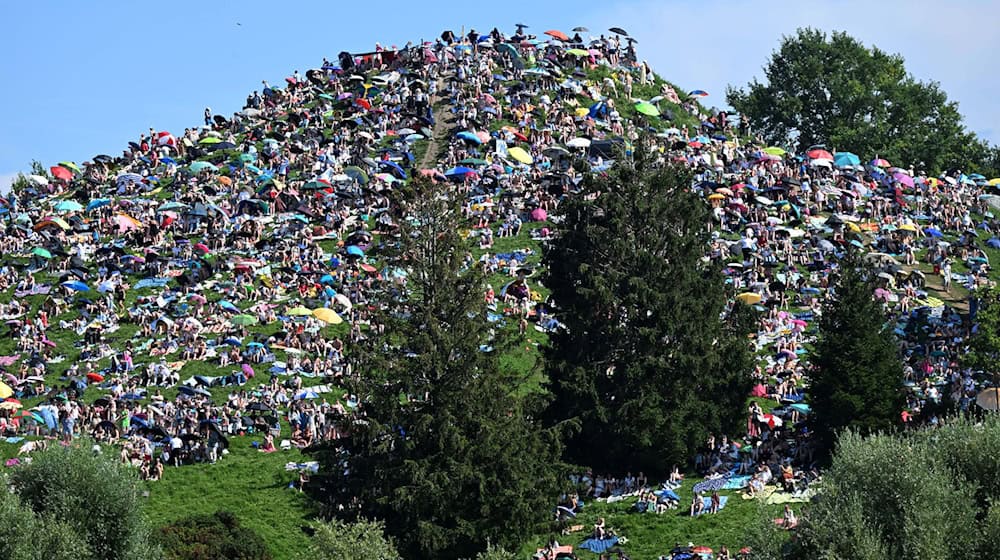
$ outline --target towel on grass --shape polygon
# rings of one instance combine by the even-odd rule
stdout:
[[[710,510],[711,504],[711,497],[703,497],[704,514],[708,514]],[[728,496],[720,496],[719,511],[721,511],[726,505],[728,500]]]
[[[665,489],[660,491],[654,492],[655,495],[659,498],[664,498],[680,502],[680,496],[672,490]]]
[[[598,539],[592,538],[584,541],[577,547],[599,554],[606,552],[613,547],[619,542],[619,538],[617,536],[604,539]]]

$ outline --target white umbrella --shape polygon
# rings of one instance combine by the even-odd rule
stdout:
[[[573,148],[588,148],[591,144],[591,140],[583,137],[578,137],[566,142],[566,146]]]

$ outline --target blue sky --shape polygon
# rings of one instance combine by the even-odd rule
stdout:
[[[39,0],[1,2],[0,21],[7,23],[0,37],[0,83],[0,186],[36,158],[48,166],[65,159],[81,162],[98,153],[118,154],[128,142],[150,127],[177,132],[199,123],[205,106],[227,114],[239,109],[250,90],[259,89],[262,78],[276,84],[297,68],[302,73],[342,50],[369,51],[376,41],[389,45],[434,38],[445,28],[513,31],[513,24],[523,20],[533,32],[586,26],[596,35],[611,26],[622,26],[639,40],[639,52],[660,74],[687,89],[704,89],[712,95],[705,101],[723,106],[725,85],[744,84],[757,75],[782,36],[801,26],[845,30],[867,43],[904,55],[909,70],[919,79],[936,79],[961,108],[969,127],[995,143],[1000,142],[1000,106],[994,99],[1000,89],[1000,2],[985,0],[930,1],[926,0],[835,0],[823,2],[727,0],[535,1],[510,0],[483,5],[464,2],[364,2],[188,0],[169,2]]]

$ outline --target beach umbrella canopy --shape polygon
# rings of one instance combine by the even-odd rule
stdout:
[[[635,105],[635,110],[639,113],[649,116],[660,116],[660,112],[658,108],[652,104],[646,101],[641,101]]]
[[[5,398],[7,399],[0,403],[0,410],[16,410],[22,408],[22,404],[18,400],[11,398]]]
[[[108,198],[97,198],[92,200],[87,204],[86,210],[89,211],[111,204],[112,199]]]
[[[709,94],[703,90],[694,90],[688,93],[688,95],[692,97],[707,97]]]
[[[364,250],[359,247],[360,246],[355,245],[351,245],[346,247],[346,253],[351,256],[362,257],[364,256]]]
[[[609,31],[616,34],[626,36],[628,36],[628,32],[623,29],[619,27],[611,27],[613,28],[609,28]]]
[[[343,319],[334,310],[327,308],[319,308],[312,311],[312,315],[323,322],[330,324],[339,324],[343,323]]]
[[[61,286],[72,290],[81,292],[86,291],[91,291],[88,285],[80,281],[68,281],[62,283]]]
[[[32,249],[31,253],[35,256],[46,259],[51,259],[52,255],[50,251],[44,248],[38,247]]]
[[[312,310],[303,306],[297,306],[288,310],[287,313],[290,316],[308,316],[312,315]]]
[[[976,404],[982,408],[989,411],[1000,411],[1000,388],[993,387],[985,389],[976,395]]]
[[[913,188],[915,184],[913,178],[905,173],[898,171],[893,173],[893,178],[900,183],[905,185],[911,188]]]
[[[114,216],[114,221],[119,228],[119,232],[123,232],[141,229],[142,225],[138,220],[126,214],[118,214]]]
[[[207,169],[214,172],[218,171],[218,167],[213,164],[209,162],[201,161],[197,161],[190,164],[189,169],[193,172],[198,173],[202,171]]]
[[[6,399],[10,397],[14,394],[13,390],[7,385],[0,381],[0,399]]]
[[[861,162],[860,158],[856,155],[850,152],[839,152],[835,154],[833,159],[836,166],[841,167],[860,166]]]
[[[745,292],[736,296],[736,299],[747,305],[754,305],[760,303],[762,300],[762,296],[759,294],[751,292]]]
[[[54,205],[54,209],[59,212],[78,212],[84,208],[79,202],[72,200],[63,200]]]
[[[60,166],[54,166],[50,168],[50,174],[54,177],[61,180],[66,181],[72,180],[73,174],[70,170]]]
[[[768,147],[763,150],[764,153],[770,155],[781,157],[788,153],[783,148],[777,147],[771,146],[773,147]]]
[[[569,38],[566,34],[560,31],[556,30],[549,30],[544,32],[544,34],[564,42],[568,42]]]
[[[482,144],[482,140],[474,133],[469,131],[462,131],[458,133],[457,132],[456,137],[463,140],[473,143],[477,145]]]
[[[508,155],[517,161],[521,163],[529,165],[533,163],[533,159],[531,155],[526,152],[523,148],[517,147],[516,146],[508,149]]]
[[[814,149],[806,152],[807,157],[811,159],[820,159],[833,160],[835,157],[826,150],[822,149]]]
[[[874,158],[869,164],[874,167],[887,168],[891,167],[891,163],[886,160],[881,158]]]
[[[571,148],[588,148],[591,144],[591,140],[587,138],[582,137],[578,137],[570,140],[566,142],[566,145]]]
[[[255,316],[244,314],[239,314],[241,315],[236,315],[230,318],[230,323],[240,326],[248,326],[257,324],[259,322]]]

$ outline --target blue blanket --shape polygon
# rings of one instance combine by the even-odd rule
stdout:
[[[723,488],[725,490],[732,490],[741,489],[748,485],[748,483],[751,477],[749,476],[734,476],[729,478],[727,482]]]
[[[711,503],[711,498],[709,497],[702,498],[704,507],[704,513],[706,514],[710,511]],[[719,512],[726,506],[728,500],[728,496],[720,496]]]
[[[146,278],[141,280],[134,285],[134,289],[138,289],[150,287],[164,287],[169,281],[169,279],[161,278]]]
[[[676,494],[673,490],[666,489],[658,491],[653,494],[660,498],[664,498],[680,502],[680,498],[678,494]]]
[[[600,540],[594,538],[588,539],[581,543],[578,548],[589,550],[595,553],[600,554],[606,552],[617,544],[619,540],[618,536]]]

